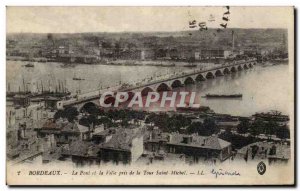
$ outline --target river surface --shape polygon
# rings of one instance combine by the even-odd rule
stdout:
[[[235,115],[248,116],[258,112],[262,112],[272,110],[278,110],[288,115],[290,109],[288,92],[292,90],[293,85],[290,83],[289,72],[289,65],[274,65],[266,67],[256,66],[254,68],[237,72],[237,73],[224,76],[180,88],[180,90],[193,91],[198,93],[198,99],[200,99],[200,105],[204,106],[208,106],[216,112],[221,113],[226,113]],[[6,69],[7,73],[7,87],[12,91],[24,90],[24,86],[31,91],[36,91],[41,90],[42,85],[44,90],[55,90],[63,86],[67,88],[70,92],[75,93],[79,90],[83,93],[110,86],[116,86],[123,83],[135,84],[141,81],[148,81],[151,77],[155,79],[163,78],[175,73],[188,72],[194,69],[190,68],[182,67],[139,66],[120,66],[98,65],[88,65],[80,64],[71,66],[58,63],[34,63],[34,67],[30,68],[23,66],[27,63],[19,61],[7,61]],[[217,94],[234,94],[239,93],[243,94],[242,99],[210,99],[202,98],[206,93]],[[73,77],[82,78],[85,80],[73,80]]]

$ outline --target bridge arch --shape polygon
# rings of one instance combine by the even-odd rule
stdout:
[[[248,69],[248,65],[246,64],[244,64],[243,67],[244,69]]]
[[[171,89],[166,83],[162,83],[157,87],[156,91],[158,92],[165,91],[169,91]]]
[[[205,77],[207,78],[205,79],[210,79],[214,78],[214,76],[212,72],[208,72]]]
[[[147,94],[150,92],[154,92],[154,90],[153,89],[149,87],[146,87],[142,89],[141,94],[143,96],[149,95]]]
[[[193,78],[191,77],[187,77],[184,81],[185,86],[186,85],[190,84],[194,84],[195,82]]]
[[[206,80],[202,74],[200,74],[196,76],[195,80],[198,81],[205,81]]]
[[[221,70],[216,70],[215,75],[216,76],[223,76],[223,72],[222,74]]]
[[[254,67],[253,66],[252,63],[249,63],[248,66],[250,68]]]
[[[223,71],[223,74],[229,74],[230,72],[229,68],[225,68]]]
[[[237,69],[235,67],[231,67],[230,71],[233,72],[237,72]]]
[[[182,87],[183,85],[181,81],[179,80],[174,80],[171,84],[172,89],[173,88]]]
[[[243,69],[241,65],[240,65],[236,68],[240,71]]]

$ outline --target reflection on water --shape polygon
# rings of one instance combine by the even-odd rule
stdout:
[[[181,90],[198,92],[200,104],[205,106],[209,106],[215,111],[219,113],[226,113],[236,115],[251,115],[256,112],[267,111],[272,109],[281,111],[284,113],[289,113],[289,100],[287,92],[293,89],[293,84],[289,84],[288,73],[289,65],[275,65],[277,66],[263,67],[257,66],[251,69],[245,70],[232,74],[190,85],[180,88]],[[79,89],[83,92],[87,92],[93,90],[110,86],[114,86],[120,83],[135,83],[147,78],[169,75],[175,72],[187,71],[192,69],[181,67],[175,67],[133,66],[119,66],[97,65],[78,65],[68,66],[57,63],[35,63],[35,68],[27,68],[22,66],[24,62],[7,61],[7,83],[10,83],[10,91],[16,91],[23,86],[23,78],[31,90],[35,91],[38,83],[40,88],[42,83],[45,90],[50,88],[55,91],[55,87],[60,83],[66,84],[67,89],[73,93]],[[215,94],[243,94],[243,99],[210,99],[202,98],[206,93]],[[73,80],[74,76],[86,79],[84,80]]]

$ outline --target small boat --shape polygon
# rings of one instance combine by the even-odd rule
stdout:
[[[34,64],[30,63],[29,63],[25,65],[23,66],[25,67],[34,67]]]
[[[211,98],[242,98],[242,94],[205,94],[207,95],[202,97]]]
[[[73,77],[73,80],[86,80],[83,78]]]
[[[183,112],[200,112],[209,113],[213,113],[215,112],[208,107],[206,106],[201,106],[197,108],[191,107],[186,105],[185,107],[176,107],[176,111]]]

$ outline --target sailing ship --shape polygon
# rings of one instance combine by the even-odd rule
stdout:
[[[6,95],[8,99],[12,98],[19,95],[25,95],[31,98],[45,97],[48,96],[60,98],[66,97],[71,95],[71,93],[66,87],[66,80],[65,82],[58,80],[58,86],[56,83],[55,90],[53,90],[51,89],[50,80],[48,90],[46,90],[42,81],[40,83],[36,83],[37,88],[37,91],[33,91],[29,90],[28,83],[25,83],[25,81],[23,77],[23,85],[22,89],[19,85],[19,90],[17,91],[11,91],[10,84],[9,82],[7,87],[8,89]]]

